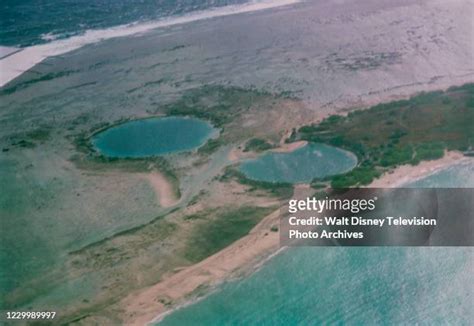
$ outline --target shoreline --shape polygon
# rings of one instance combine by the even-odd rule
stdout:
[[[208,291],[236,275],[250,272],[279,249],[279,232],[270,232],[271,227],[279,222],[279,209],[267,216],[246,235],[222,250],[196,264],[181,269],[173,274],[164,277],[163,281],[145,289],[130,294],[119,303],[123,316],[122,320],[128,325],[143,325],[157,322],[175,309],[194,302],[200,297],[200,290],[204,289],[204,296],[212,291]],[[174,302],[172,307],[168,302]]]
[[[269,149],[261,153],[251,152],[244,152],[243,150],[236,147],[231,149],[228,155],[228,160],[232,163],[236,163],[248,159],[254,159],[263,154],[267,152],[272,153],[289,153],[294,151],[307,145],[307,141],[302,140],[290,143],[284,143],[275,148]]]
[[[4,58],[0,59],[0,69],[2,73],[0,76],[0,88],[6,85],[10,82],[23,74],[47,58],[59,56],[78,49],[87,45],[114,38],[139,35],[149,32],[156,29],[189,23],[197,21],[227,16],[258,11],[292,5],[300,2],[300,0],[279,0],[273,1],[263,0],[258,2],[254,2],[237,5],[231,5],[199,11],[181,16],[177,16],[165,17],[156,21],[137,23],[132,23],[110,27],[105,29],[87,30],[82,34],[44,44],[34,45],[22,48],[18,51]]]
[[[307,145],[309,143],[308,142],[304,140],[299,140],[301,141],[298,141],[290,143],[284,143],[278,147],[273,149],[268,150],[271,152],[278,153],[289,153],[294,151]]]
[[[18,219],[28,221],[28,216],[36,216],[34,224],[15,225],[21,232],[7,241],[6,254],[18,249],[32,247],[14,266],[17,270],[28,270],[29,261],[39,262],[29,277],[12,271],[5,276],[13,286],[6,299],[13,305],[34,309],[60,301],[65,311],[60,320],[79,324],[100,323],[135,325],[154,324],[178,319],[214,302],[233,306],[220,294],[267,274],[278,263],[302,251],[287,247],[279,238],[285,235],[281,216],[290,197],[324,195],[334,180],[330,177],[309,183],[262,182],[247,176],[240,168],[242,161],[266,155],[278,161],[296,149],[314,167],[327,156],[317,148],[285,142],[297,139],[320,140],[323,144],[348,153],[326,161],[336,167],[354,156],[357,161],[340,171],[342,175],[359,166],[353,175],[341,177],[339,185],[368,180],[363,188],[457,187],[470,183],[474,160],[463,150],[472,148],[469,126],[474,70],[470,70],[471,40],[462,30],[471,23],[466,7],[474,9],[474,3],[415,2],[311,3],[301,0],[253,0],[249,2],[207,8],[171,6],[168,15],[137,20],[125,17],[122,23],[105,20],[102,27],[73,27],[71,34],[48,33],[32,35],[42,44],[24,43],[24,47],[0,59],[0,88],[6,104],[2,132],[2,145],[6,163],[3,176],[16,196],[4,195],[6,202],[19,207]],[[95,134],[125,122],[158,117],[188,117],[216,123],[206,142],[188,153],[160,157],[108,159],[95,150],[91,139]],[[372,114],[353,115],[318,129],[322,119],[370,109],[381,104]],[[459,152],[439,150],[438,143],[448,144]],[[284,166],[288,170],[303,168],[294,161]],[[313,268],[321,269],[321,256],[316,254]],[[407,152],[418,165],[405,165]],[[325,300],[313,291],[312,303]],[[348,306],[349,316],[361,306]],[[331,312],[321,304],[322,316]],[[367,157],[368,169],[358,157]],[[419,162],[419,157],[440,158]],[[249,320],[250,314],[245,312],[240,320]],[[465,273],[457,273],[460,285]],[[372,257],[377,267],[381,258]],[[382,267],[380,275],[390,277]],[[61,275],[61,264],[68,270]]]
[[[283,249],[279,243],[279,232],[270,232],[272,225],[279,224],[279,209],[267,216],[246,235],[222,250],[194,265],[189,266],[167,276],[157,284],[130,294],[121,300],[119,304],[122,311],[124,322],[129,325],[144,325],[158,322],[171,313],[180,308],[194,303],[210,294],[217,286],[228,280],[253,272],[270,258],[277,254]],[[471,160],[460,152],[454,151],[448,151],[440,160],[424,161],[415,166],[409,165],[402,165],[391,171],[385,173],[378,179],[371,183],[368,187],[396,187],[422,178],[454,165]]]
[[[417,165],[413,165],[407,164],[399,166],[395,169],[384,173],[381,177],[373,181],[367,188],[396,188],[418,180],[433,174],[450,166],[468,161],[473,158],[466,157],[460,151],[447,151],[443,157],[436,160],[422,161]]]

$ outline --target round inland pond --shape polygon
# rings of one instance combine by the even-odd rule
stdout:
[[[315,178],[322,178],[328,176],[344,173],[353,169],[357,164],[357,158],[353,153],[334,147],[323,144],[310,143],[305,146],[288,153],[269,152],[256,159],[249,160],[245,161],[239,166],[239,170],[245,174],[248,178],[260,181],[273,182],[306,183],[310,182]]]
[[[109,157],[125,158],[127,157],[131,158],[148,157],[188,151],[195,149],[203,145],[217,130],[210,124],[200,119],[185,117],[167,117],[163,118],[152,118],[130,121],[105,130],[93,136],[92,141],[94,147],[102,154]]]

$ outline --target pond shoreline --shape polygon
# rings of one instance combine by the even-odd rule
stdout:
[[[210,122],[195,117],[183,116],[165,116],[163,117],[153,117],[129,120],[114,124],[93,133],[89,138],[92,149],[99,154],[109,158],[122,158],[145,159],[151,157],[182,153],[196,150],[205,144],[207,140],[213,138],[217,130]],[[178,126],[178,124],[184,124],[184,126]],[[135,149],[141,149],[141,153]],[[194,131],[194,135],[190,134]]]

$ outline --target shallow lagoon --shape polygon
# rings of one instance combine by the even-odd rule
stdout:
[[[271,182],[286,182],[295,183],[310,182],[315,178],[319,178],[342,173],[349,171],[355,167],[357,163],[357,158],[351,153],[328,145],[312,143],[289,153],[283,153],[269,152],[256,159],[248,160],[242,163],[239,168],[247,177],[255,180]]]
[[[200,119],[184,117],[168,117],[164,118],[153,118],[130,121],[108,129],[95,135],[92,140],[94,147],[101,153],[110,157],[147,157],[189,151],[197,148],[204,144],[214,133],[215,129],[208,123]]]

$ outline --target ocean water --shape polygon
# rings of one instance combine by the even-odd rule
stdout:
[[[56,8],[58,1],[41,2],[43,8],[38,8],[39,1],[7,1],[1,2],[2,17],[0,21],[1,45],[24,45],[48,42],[24,50],[3,60],[1,80],[9,69],[16,73],[33,68],[0,90],[0,148],[10,147],[10,138],[43,126],[52,128],[50,140],[34,148],[0,153],[0,190],[1,247],[9,249],[0,251],[2,271],[0,288],[13,289],[30,294],[36,300],[42,300],[52,292],[57,299],[52,307],[69,304],[72,299],[79,301],[103,292],[104,275],[112,279],[107,269],[82,275],[89,283],[77,281],[75,271],[61,263],[66,253],[148,221],[160,214],[153,191],[146,183],[118,177],[93,175],[73,168],[67,161],[75,154],[70,140],[84,127],[99,123],[116,121],[124,117],[149,115],[162,105],[177,99],[184,90],[209,84],[253,87],[274,92],[288,91],[299,97],[311,107],[323,111],[357,102],[385,100],[391,95],[407,95],[416,91],[446,87],[472,78],[472,34],[465,31],[471,22],[472,4],[464,0],[457,2],[405,0],[387,1],[309,1],[293,6],[256,12],[246,7],[247,14],[230,15],[236,11],[220,7],[191,18],[169,21],[165,18],[163,24],[136,25],[122,29],[105,27],[136,20],[130,16],[153,16],[152,10],[123,13],[132,20],[110,14],[111,22],[103,18],[93,26],[94,17],[82,27],[74,23],[83,10],[94,6],[98,18],[107,6],[99,1],[82,2],[86,8],[75,8],[73,3]],[[44,267],[55,268],[54,280],[62,286],[55,287],[42,279],[32,284],[28,280],[45,274]],[[16,291],[9,302],[20,305],[30,300],[19,300]],[[20,59],[26,65],[18,67],[10,62]],[[212,174],[199,174],[203,184]],[[94,293],[78,296],[78,289]],[[52,39],[66,37],[70,34],[77,35],[63,40]],[[211,162],[218,171],[220,163]],[[139,9],[145,1],[133,5]],[[186,13],[192,14],[194,9],[186,8]],[[12,36],[13,28],[20,30]],[[63,276],[74,278],[74,283]],[[42,11],[43,16],[32,13]]]
[[[51,1],[33,0],[16,1],[12,0],[4,0],[0,6],[2,14],[0,22],[0,45],[17,46],[27,46],[35,44],[46,43],[56,39],[60,39],[80,34],[92,29],[101,29],[126,24],[153,20],[170,16],[176,16],[195,11],[247,2],[246,0],[144,0],[140,1],[128,0],[100,0],[96,1],[84,0],[55,0]]]
[[[292,183],[309,182],[314,179],[346,172],[355,167],[357,163],[357,158],[352,153],[330,146],[322,144],[310,144],[289,153],[283,153],[269,152],[256,159],[246,161],[240,165],[239,169],[248,177],[252,179],[271,182],[288,182]]]
[[[410,187],[427,188],[443,187],[444,188],[469,188],[474,187],[474,164],[471,162],[468,162],[455,165],[434,173],[428,177],[418,180],[409,184]]]
[[[101,132],[94,136],[92,141],[96,149],[103,154],[110,157],[146,157],[188,151],[201,146],[215,131],[209,123],[195,118],[170,117],[166,118],[154,118],[137,120],[124,123]]]
[[[328,324],[373,325],[388,324],[417,325],[473,325],[474,313],[472,309],[474,290],[474,252],[472,248],[461,247],[457,248],[405,248],[399,247],[349,248],[296,247],[285,250],[271,259],[259,270],[247,278],[224,284],[219,290],[194,304],[178,310],[163,319],[159,325],[257,325],[309,325]],[[451,167],[420,180],[413,186],[430,184],[431,186],[444,187],[456,184],[460,187],[473,187],[472,170],[474,166],[472,162]],[[467,179],[464,173],[470,171]]]

